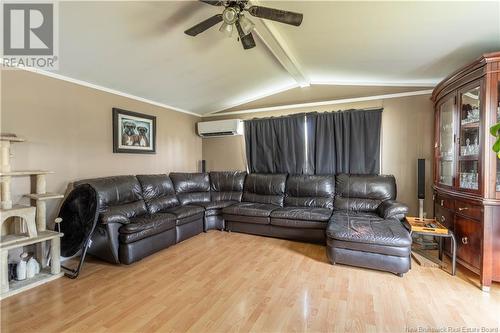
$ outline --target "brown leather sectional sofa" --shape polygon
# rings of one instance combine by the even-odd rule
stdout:
[[[86,180],[75,183],[74,194],[67,197],[59,215],[72,223],[67,223],[62,245],[63,250],[72,246],[81,227],[92,223],[96,227],[91,233],[92,240],[88,253],[113,263],[131,264],[153,253],[211,229],[216,229],[327,244],[327,254],[333,264],[340,263],[389,271],[401,275],[409,270],[411,238],[401,222],[407,212],[407,207],[396,201],[396,184],[393,176],[349,175],[344,174],[336,175],[247,174],[243,172],[212,172],[208,173],[176,173],[157,175],[119,176]]]

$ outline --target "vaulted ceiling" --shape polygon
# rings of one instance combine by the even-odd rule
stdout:
[[[380,88],[357,88],[363,91],[372,90],[383,93],[399,92],[401,87],[432,86],[452,71],[486,52],[500,50],[500,2],[348,2],[326,1],[258,1],[262,5],[304,13],[304,19],[300,28],[267,21],[264,25],[257,19],[257,46],[250,50],[244,50],[236,40],[225,38],[215,27],[195,37],[186,36],[183,31],[206,18],[221,12],[220,8],[193,1],[81,2],[69,1],[59,3],[59,52],[60,66],[58,74],[144,98],[194,113],[203,114],[236,108],[242,104],[261,105],[272,103],[296,103],[298,95],[285,91],[312,84],[302,95],[307,99],[309,94],[322,97],[355,94],[356,88],[350,93],[346,92],[346,86],[376,86]]]

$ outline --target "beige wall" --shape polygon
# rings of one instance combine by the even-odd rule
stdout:
[[[42,169],[51,170],[56,173],[47,177],[48,191],[63,193],[69,182],[83,178],[127,174],[156,173],[167,173],[171,171],[197,171],[199,161],[202,156],[202,148],[201,139],[196,135],[195,125],[199,117],[173,111],[157,106],[26,71],[2,70],[1,75],[1,131],[25,137],[28,142],[13,144],[13,169]],[[112,149],[112,107],[153,115],[157,117],[157,154],[113,154]],[[20,195],[29,191],[29,179],[17,179],[13,184],[16,201]],[[60,201],[50,203],[48,213],[50,220],[54,218]]]
[[[249,118],[276,116],[301,112],[341,110],[357,108],[383,107],[382,126],[382,173],[395,175],[398,187],[398,200],[406,203],[410,206],[411,214],[416,214],[418,209],[418,202],[416,198],[416,170],[417,158],[423,158],[427,159],[426,168],[426,204],[425,209],[429,217],[432,215],[432,178],[433,124],[434,120],[432,104],[430,100],[430,95],[415,96],[338,105],[317,107],[313,109],[307,108],[257,113],[237,114],[233,116],[225,116],[204,118],[203,121],[232,118],[251,119]],[[207,170],[245,170],[245,154],[244,141],[242,136],[223,138],[209,138],[203,139],[203,157],[207,162]]]

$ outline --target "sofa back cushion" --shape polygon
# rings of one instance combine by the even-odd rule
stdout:
[[[114,222],[126,223],[129,218],[142,215],[147,213],[146,205],[143,199],[141,185],[135,176],[114,176],[108,177],[82,180],[74,183],[75,187],[84,184],[88,184],[94,188],[98,195],[99,210],[101,222],[107,223]]]
[[[245,180],[243,196],[241,201],[268,204],[275,204],[273,205],[283,206],[286,179],[288,174],[256,174],[249,174]]]
[[[382,202],[390,199],[395,200],[397,192],[396,189],[396,184],[394,176],[384,175],[356,175],[340,174],[336,176],[336,194],[334,202],[335,209],[342,210],[350,210],[357,211],[374,212]]]
[[[333,209],[333,202],[335,194],[335,177],[332,175],[290,175],[287,180],[286,185],[286,193],[284,201],[285,206],[314,207]]]
[[[180,205],[179,201],[177,198],[172,181],[166,174],[159,174],[155,175],[138,175],[137,177],[141,185],[144,199],[146,203],[149,213],[153,214],[166,209]]]
[[[209,176],[210,180],[211,201],[241,201],[243,190],[244,183],[247,173],[243,171],[230,171],[226,172],[210,172]]]
[[[200,202],[210,202],[210,184],[209,177],[208,173],[170,173],[170,177],[174,185],[175,191],[180,202],[183,205]]]

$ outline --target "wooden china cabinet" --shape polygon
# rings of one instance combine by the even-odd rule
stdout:
[[[489,128],[500,120],[500,52],[484,55],[470,64],[453,73],[436,86],[431,97],[435,106],[434,201],[435,217],[454,232],[457,240],[457,261],[470,270],[480,275],[481,288],[486,291],[490,288],[492,281],[500,281],[500,161],[492,149],[495,139],[489,132]],[[445,252],[450,250],[450,243],[445,243]]]

